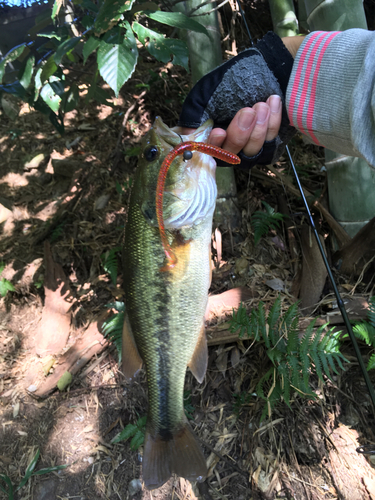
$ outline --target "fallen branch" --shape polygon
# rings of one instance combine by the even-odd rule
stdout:
[[[99,331],[97,322],[90,325],[81,338],[77,340],[73,346],[65,353],[60,357],[54,368],[54,372],[45,379],[38,387],[36,391],[29,394],[38,398],[46,398],[55,390],[60,379],[67,371],[73,376],[79,372],[90,360],[94,356],[100,354],[108,345],[107,341]]]

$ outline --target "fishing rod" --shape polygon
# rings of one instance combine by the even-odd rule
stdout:
[[[345,325],[348,331],[350,339],[353,345],[355,353],[365,381],[372,402],[374,414],[375,416],[375,392],[367,371],[355,336],[354,335],[346,310],[345,306],[338,289],[331,270],[317,230],[309,207],[291,154],[288,145],[286,145],[286,150],[304,205],[312,228],[325,266],[337,301],[338,307],[342,316]],[[240,3],[240,0],[237,0],[237,4],[249,37],[252,47],[255,47],[253,39],[243,10]],[[370,454],[374,453],[374,447],[360,446],[356,451],[363,454]]]

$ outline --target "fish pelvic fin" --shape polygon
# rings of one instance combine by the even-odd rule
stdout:
[[[205,459],[198,442],[189,424],[185,422],[180,430],[167,439],[159,435],[153,436],[150,432],[146,432],[144,448],[143,463],[143,479],[145,484],[148,489],[153,489],[161,487],[171,476],[174,473],[179,476],[192,481],[200,481],[204,480],[207,474],[207,468]]]
[[[127,314],[125,314],[122,337],[122,369],[124,374],[127,379],[131,380],[142,367],[143,362],[135,342],[130,323]]]
[[[206,372],[208,361],[208,351],[207,342],[204,325],[202,326],[199,337],[192,357],[188,364],[189,368],[199,383],[202,383]]]

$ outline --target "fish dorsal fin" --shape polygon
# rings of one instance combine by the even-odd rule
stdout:
[[[208,353],[207,342],[204,325],[202,325],[198,341],[196,345],[195,350],[191,359],[188,364],[189,368],[199,383],[203,381],[206,372],[208,361]]]
[[[124,375],[127,379],[131,380],[141,368],[143,363],[137,347],[135,341],[127,314],[125,314],[123,329],[122,340],[122,367]]]

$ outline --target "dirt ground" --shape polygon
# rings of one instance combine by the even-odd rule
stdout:
[[[210,469],[207,481],[197,485],[175,476],[159,490],[147,491],[142,483],[142,449],[132,450],[128,442],[110,443],[123,427],[147,413],[147,389],[144,371],[130,384],[120,372],[117,351],[101,337],[100,324],[111,312],[106,304],[123,300],[121,260],[115,285],[103,268],[101,256],[122,244],[130,183],[136,164],[135,148],[158,114],[170,126],[177,124],[178,113],[189,88],[189,77],[181,68],[158,64],[145,57],[130,82],[124,87],[119,98],[111,100],[113,107],[84,102],[87,86],[80,85],[80,107],[66,116],[66,134],[61,138],[46,119],[23,104],[18,118],[12,122],[0,111],[0,140],[1,162],[0,185],[0,213],[0,262],[6,263],[2,276],[12,282],[16,289],[0,300],[0,474],[7,474],[17,486],[38,449],[41,456],[34,470],[67,464],[68,468],[32,477],[14,497],[21,500],[84,499],[234,500],[269,499],[321,500],[326,499],[375,500],[375,460],[356,451],[361,444],[375,447],[375,420],[370,398],[349,341],[341,349],[348,362],[344,371],[323,385],[316,376],[312,382],[318,397],[314,402],[293,395],[290,408],[281,403],[264,422],[259,422],[265,403],[255,395],[255,387],[264,373],[267,360],[264,344],[239,339],[228,331],[228,314],[232,309],[214,302],[208,323],[209,363],[206,379],[200,386],[188,371],[186,384],[193,415],[191,423],[202,445]],[[246,305],[250,310],[262,300],[269,308],[281,292],[285,308],[295,301],[301,253],[292,259],[285,226],[265,236],[255,247],[250,216],[266,202],[277,209],[277,201],[284,197],[298,227],[302,227],[304,219],[301,201],[288,187],[290,171],[285,157],[271,170],[256,167],[250,175],[236,172],[240,221],[237,228],[219,228],[222,239],[222,255],[213,274],[212,297],[229,290],[246,289]],[[290,145],[295,161],[300,168],[304,187],[319,194],[322,205],[326,206],[323,150],[306,144],[297,136]],[[373,269],[370,265],[361,277],[334,274],[352,317],[364,317],[368,298],[374,295]],[[49,390],[41,397],[37,397],[54,374],[92,330],[95,341],[79,350],[77,370],[67,391]],[[40,349],[41,330],[52,332],[68,320],[68,335],[52,368]],[[53,311],[48,324],[46,283],[54,272],[66,286],[66,310]],[[271,27],[268,9],[263,0],[247,4],[254,37],[258,38]],[[331,320],[342,330],[330,285],[326,283],[312,316]],[[314,210],[330,258],[333,253],[332,229],[319,210]],[[241,51],[247,43],[242,25],[238,24],[235,49]],[[222,12],[224,34],[231,29],[227,11]],[[234,46],[230,37],[222,45],[227,58]],[[370,349],[360,345],[365,361]],[[373,14],[373,2],[366,2],[367,11]],[[88,364],[79,364],[87,352]]]

